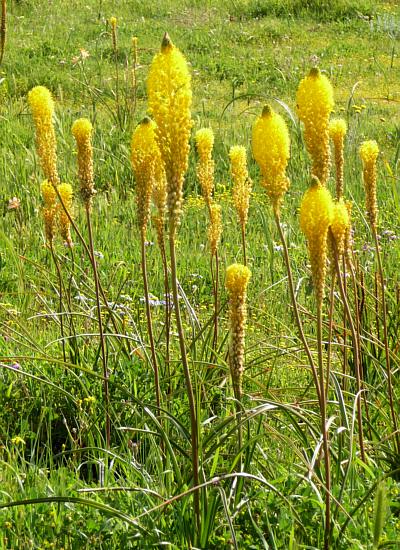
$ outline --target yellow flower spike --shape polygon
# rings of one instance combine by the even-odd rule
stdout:
[[[247,288],[251,276],[251,272],[246,266],[239,264],[232,264],[227,268],[226,273],[225,285],[228,292],[229,298],[230,345],[229,350],[229,360],[235,397],[240,400],[242,394],[242,386],[244,366],[245,333],[247,314],[246,302]]]
[[[112,28],[115,29],[117,25],[117,18],[115,16],[111,16],[113,17],[110,17],[109,22]]]
[[[45,228],[45,233],[47,242],[51,245],[54,239],[55,233],[55,227],[57,208],[57,196],[56,191],[52,183],[51,183],[46,180],[41,184],[41,192],[44,204],[43,209],[43,216]]]
[[[302,79],[297,90],[296,99],[298,114],[300,119],[304,124],[304,135],[307,149],[312,159],[312,173],[325,185],[329,175],[330,161],[329,136],[329,118],[334,106],[333,88],[328,78],[320,72],[316,67],[310,70],[309,75]]]
[[[366,196],[366,207],[370,223],[375,230],[377,226],[378,207],[377,204],[377,169],[376,165],[379,152],[379,148],[377,142],[374,140],[363,141],[359,149],[359,153],[363,164],[363,178]]]
[[[249,176],[247,168],[247,159],[246,150],[244,146],[235,145],[230,148],[229,155],[230,159],[231,175],[234,183],[232,191],[234,204],[237,212],[240,224],[243,228],[246,224],[248,219],[249,204],[252,187],[252,182]]]
[[[344,254],[345,250],[346,238],[347,233],[350,223],[349,213],[345,203],[342,199],[333,204],[333,209],[331,226],[331,230],[332,236],[335,242],[338,257],[340,257]]]
[[[93,128],[89,120],[85,118],[82,118],[75,121],[72,126],[72,132],[77,144],[78,174],[80,182],[80,189],[82,197],[86,205],[90,208],[91,206],[92,198],[95,193],[94,185],[93,162],[92,134]]]
[[[155,137],[156,124],[149,117],[145,117],[142,122],[138,124],[132,136],[131,147],[131,162],[136,182],[137,216],[140,229],[144,235],[148,223],[150,212],[150,205],[155,178],[156,161],[160,157]]]
[[[152,60],[147,83],[149,110],[157,125],[156,136],[161,155],[165,168],[167,180],[167,206],[172,235],[174,234],[179,223],[182,207],[183,196],[182,191],[184,178],[188,165],[189,141],[192,124],[190,109],[192,101],[191,79],[186,60],[182,53],[173,45],[167,33],[162,41],[161,50]]]
[[[210,206],[210,223],[208,231],[208,239],[210,244],[211,254],[213,256],[215,255],[218,249],[219,243],[221,238],[222,228],[222,215],[221,206],[213,202]]]
[[[202,128],[195,133],[195,140],[199,158],[197,165],[197,174],[201,187],[203,196],[208,207],[210,208],[214,186],[214,162],[212,158],[212,153],[214,142],[214,135],[211,128]]]
[[[53,121],[54,109],[54,102],[50,92],[45,86],[35,86],[28,94],[28,100],[34,121],[36,133],[36,145],[42,168],[46,179],[54,185],[58,185],[59,179],[57,169],[56,139],[55,134]]]
[[[286,169],[290,153],[290,140],[288,130],[284,119],[278,114],[267,104],[263,110],[262,115],[258,117],[253,126],[252,135],[252,143],[253,155],[260,168],[262,175],[262,184],[265,188],[275,211],[279,212],[279,208],[284,195],[288,189],[290,184],[289,180],[286,175]]]
[[[344,174],[343,170],[344,166],[344,139],[347,132],[347,125],[345,119],[332,119],[329,124],[329,133],[334,145],[335,164],[336,174],[336,197],[339,201],[342,198],[344,189]]]
[[[70,226],[71,224],[69,218],[61,204],[59,204],[59,224],[61,237],[63,238],[65,243],[70,247],[72,246],[72,241],[70,231]],[[57,188],[59,195],[62,201],[70,216],[72,216],[73,192],[72,186],[67,183],[61,183]]]
[[[332,222],[333,214],[333,202],[329,190],[322,185],[317,178],[314,177],[311,185],[304,195],[301,203],[300,212],[300,226],[308,241],[308,248],[312,272],[315,291],[318,305],[321,305],[323,301],[326,272],[327,248],[327,242],[328,230]]]
[[[152,219],[156,229],[159,247],[163,251],[164,243],[164,235],[165,215],[167,200],[167,190],[166,177],[164,167],[158,147],[157,148],[157,155],[155,161],[155,169],[153,191],[152,195],[153,201],[157,209],[157,214]]]

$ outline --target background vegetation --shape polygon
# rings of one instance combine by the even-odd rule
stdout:
[[[398,263],[400,150],[399,81],[400,9],[397,2],[338,0],[136,1],[22,1],[8,2],[8,34],[0,78],[0,197],[2,208],[0,235],[0,456],[1,505],[17,504],[0,510],[0,548],[189,548],[322,548],[323,492],[317,448],[320,432],[311,377],[288,303],[286,275],[275,225],[253,161],[248,165],[255,187],[251,202],[248,229],[248,257],[253,276],[250,284],[245,383],[245,447],[237,451],[235,411],[226,359],[227,343],[226,307],[222,308],[218,361],[210,361],[212,287],[206,231],[207,218],[195,175],[196,154],[192,153],[185,185],[186,204],[178,244],[178,267],[188,347],[200,410],[202,479],[208,486],[201,492],[202,518],[200,537],[193,539],[192,496],[178,497],[191,487],[189,416],[174,331],[170,370],[162,363],[164,404],[161,423],[154,405],[153,377],[147,362],[147,342],[132,172],[129,160],[130,133],[146,111],[146,75],[166,29],[190,62],[193,80],[195,129],[210,125],[215,132],[216,194],[223,207],[223,239],[220,249],[221,268],[241,259],[240,231],[230,197],[229,146],[242,143],[250,150],[251,125],[266,101],[273,103],[291,127],[292,153],[289,170],[291,187],[281,210],[308,340],[315,346],[313,296],[305,244],[298,227],[298,203],[309,182],[309,165],[294,104],[296,87],[311,66],[317,65],[328,74],[335,88],[336,114],[346,118],[349,128],[346,149],[346,196],[354,201],[354,246],[364,298],[362,339],[363,361],[371,417],[365,420],[368,462],[359,459],[354,430],[354,389],[350,375],[347,389],[341,389],[341,317],[338,313],[333,353],[334,381],[331,386],[330,407],[335,506],[333,536],[337,548],[399,548],[399,457],[395,450],[387,400],[380,319],[374,311],[375,263],[372,239],[365,216],[358,146],[365,138],[377,140],[382,151],[379,163],[380,238],[388,289],[389,324],[397,413],[400,396],[398,347],[399,313]],[[112,449],[105,449],[103,402],[92,272],[80,242],[75,238],[74,256],[59,243],[56,247],[70,301],[66,323],[71,334],[66,362],[62,358],[56,272],[44,239],[39,188],[42,176],[35,151],[33,126],[26,99],[27,92],[37,84],[48,86],[56,100],[59,172],[63,180],[77,185],[75,145],[69,128],[79,116],[88,116],[94,124],[96,187],[93,222],[100,278],[108,300],[104,307],[112,404]],[[147,247],[150,290],[154,296],[153,316],[160,362],[165,354],[163,275],[153,229]],[[132,36],[139,37],[135,88],[132,84]],[[109,17],[117,16],[117,57],[112,47]],[[86,233],[83,211],[76,202],[75,215],[78,226]],[[212,479],[239,471],[242,460],[246,478]],[[9,208],[12,197],[20,199],[20,208]]]

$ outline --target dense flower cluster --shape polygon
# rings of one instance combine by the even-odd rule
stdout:
[[[195,133],[195,138],[199,159],[197,166],[197,174],[201,187],[203,196],[208,207],[210,208],[214,184],[214,162],[212,158],[212,153],[214,141],[214,136],[211,128],[202,128]]]
[[[213,202],[210,206],[210,223],[208,231],[208,239],[210,244],[211,256],[215,255],[218,249],[222,231],[222,217],[221,206]]]
[[[93,150],[91,141],[93,128],[89,120],[84,118],[82,118],[75,121],[72,127],[72,133],[76,141],[77,145],[78,174],[80,182],[82,199],[90,208],[93,195],[95,194],[94,184],[93,163]]]
[[[336,172],[336,197],[339,201],[343,195],[344,187],[344,139],[347,132],[347,125],[345,119],[334,119],[330,121],[329,128],[329,133],[334,145],[335,166]]]
[[[312,68],[308,76],[301,80],[297,91],[296,98],[298,114],[300,119],[304,124],[304,135],[307,149],[312,159],[312,173],[320,180],[322,184],[326,183],[329,174],[330,164],[329,133],[329,118],[334,106],[333,89],[329,79],[316,68]]]
[[[57,168],[56,140],[53,122],[54,108],[54,102],[50,92],[45,86],[35,86],[28,94],[28,100],[31,110],[35,126],[36,134],[36,145],[42,168],[46,179],[54,185],[59,183]]]
[[[44,202],[43,211],[43,216],[45,228],[46,241],[50,244],[53,242],[55,234],[55,226],[57,210],[57,195],[53,184],[46,180],[41,184],[41,189],[42,197]]]
[[[336,250],[339,256],[343,255],[345,251],[346,237],[347,233],[350,223],[349,212],[345,203],[342,199],[334,203],[333,208],[331,227],[332,238],[333,238],[335,242]]]
[[[303,197],[300,209],[300,226],[307,239],[311,266],[315,291],[318,303],[322,303],[323,298],[326,273],[327,247],[327,241],[328,231],[333,219],[333,202],[329,191],[315,178]]]
[[[168,211],[172,232],[176,230],[182,209],[182,191],[184,178],[188,165],[189,141],[192,124],[190,109],[192,101],[191,79],[186,60],[182,53],[173,44],[166,33],[160,51],[154,58],[150,68],[147,84],[149,110],[157,125],[156,135],[158,144],[164,164],[167,180],[167,201]]]
[[[61,183],[57,188],[59,195],[64,207],[60,203],[59,208],[59,220],[60,234],[67,246],[72,247],[72,242],[70,230],[70,220],[67,214],[64,209],[65,208],[72,217],[73,191],[72,186],[67,183]]]
[[[288,130],[284,119],[278,114],[268,105],[263,108],[262,116],[258,117],[253,127],[252,136],[252,141],[253,155],[260,168],[262,175],[262,183],[265,188],[274,208],[278,211],[282,199],[290,184],[288,177],[286,175],[286,169],[290,153],[290,140]]]
[[[229,361],[235,397],[240,400],[242,393],[242,386],[244,367],[245,333],[247,313],[246,304],[247,287],[251,276],[251,272],[246,266],[239,264],[234,264],[227,267],[226,274],[225,284],[229,297],[230,346],[229,349]]]
[[[230,160],[231,175],[233,180],[233,189],[232,191],[234,204],[237,212],[240,224],[243,228],[246,225],[248,218],[249,205],[252,188],[252,182],[249,176],[247,166],[247,159],[246,150],[244,146],[235,145],[230,148],[229,154]]]
[[[131,161],[136,183],[136,190],[137,212],[138,222],[141,232],[144,233],[150,216],[150,204],[154,185],[156,169],[156,160],[160,161],[158,147],[155,138],[155,133],[156,125],[149,117],[145,117],[142,122],[138,124],[133,134],[131,144]]]
[[[366,196],[366,207],[370,223],[372,227],[376,228],[377,224],[378,207],[377,206],[377,169],[376,165],[379,152],[379,148],[377,142],[374,140],[363,141],[359,149],[359,153],[363,164],[363,178]]]

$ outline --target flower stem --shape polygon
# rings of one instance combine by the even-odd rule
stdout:
[[[60,329],[62,345],[63,359],[65,363],[66,361],[65,343],[64,334],[63,311],[63,295],[62,288],[63,286],[60,266],[54,250],[53,244],[54,243],[50,242],[50,248],[53,260],[56,268],[58,280],[59,302],[60,325]]]
[[[198,444],[198,427],[196,410],[196,406],[191,378],[187,357],[186,350],[183,327],[180,312],[177,279],[176,255],[175,246],[175,229],[174,220],[170,221],[170,236],[169,240],[171,267],[171,281],[175,314],[180,347],[181,357],[190,409],[191,435],[192,457],[193,479],[195,488],[199,485],[199,467]],[[199,532],[200,522],[200,515],[199,494],[197,490],[194,493],[194,506],[196,526]]]
[[[105,341],[101,314],[100,295],[100,287],[97,268],[97,265],[94,252],[94,246],[92,229],[90,212],[91,208],[89,202],[86,202],[85,206],[89,239],[90,259],[92,266],[95,284],[96,304],[98,320],[100,344],[103,364],[103,387],[105,403],[106,437],[106,448],[110,449],[111,435],[110,412],[110,405],[108,379],[107,359]]]
[[[394,408],[394,404],[392,382],[392,378],[389,349],[387,325],[387,310],[384,283],[384,276],[382,263],[378,239],[376,227],[373,224],[372,229],[374,239],[380,279],[381,291],[382,312],[383,332],[383,340],[385,351],[385,359],[388,387],[388,392],[389,402],[392,419],[397,451],[397,453],[400,453],[400,442],[396,414]]]
[[[325,525],[324,550],[328,550],[330,545],[330,495],[331,487],[330,464],[329,445],[327,428],[326,423],[326,404],[324,388],[323,346],[322,331],[322,302],[318,301],[317,306],[317,335],[318,357],[319,378],[320,388],[321,388],[320,399],[321,426],[323,442],[323,448],[325,471]]]
[[[158,363],[155,349],[153,332],[149,296],[147,274],[147,268],[145,244],[145,236],[144,231],[141,231],[141,254],[142,272],[144,288],[145,301],[147,324],[152,359],[154,376],[157,409],[160,410],[161,402],[161,398]]]
[[[288,285],[294,313],[301,340],[308,358],[312,372],[318,398],[318,401],[321,407],[321,389],[320,382],[314,361],[307,340],[305,336],[302,322],[299,311],[294,287],[293,278],[290,262],[289,254],[285,237],[281,224],[279,212],[274,208],[274,216],[279,233],[283,248],[284,257],[288,278]]]

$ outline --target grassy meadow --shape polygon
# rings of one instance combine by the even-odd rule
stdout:
[[[400,7],[397,0],[215,0],[115,1],[8,0],[4,57],[0,67],[0,534],[0,549],[217,549],[400,549],[400,439],[395,420],[400,414],[400,216]],[[193,94],[189,165],[185,178],[183,212],[175,243],[180,308],[170,306],[171,327],[165,312],[169,302],[155,223],[148,224],[145,247],[155,358],[149,337],[140,232],[137,223],[135,180],[130,160],[131,134],[148,111],[146,85],[151,60],[159,50],[165,30],[188,60]],[[328,267],[320,339],[316,301],[305,237],[299,227],[300,202],[311,181],[311,162],[296,109],[296,91],[302,78],[316,65],[329,78],[335,93],[334,117],[346,119],[348,129],[344,149],[344,196],[352,202],[353,280],[344,268],[341,274],[346,300]],[[295,297],[312,360],[328,374],[326,409],[331,485],[327,495],[326,456],[318,393],[295,317],[281,237],[251,149],[252,126],[267,102],[286,120],[292,144],[287,173],[291,183],[281,206],[280,220],[290,259]],[[52,247],[46,244],[41,187],[44,176],[35,144],[35,129],[26,94],[37,85],[48,87],[55,101],[54,122],[60,180],[74,187],[72,249],[57,236]],[[231,145],[245,145],[253,188],[246,230],[247,264],[252,273],[247,292],[243,393],[239,398],[232,388],[229,303],[224,281],[227,266],[243,262],[241,229],[233,202],[229,152]],[[214,132],[215,200],[222,207],[222,235],[218,250],[219,280],[211,260],[207,232],[209,219],[197,174],[196,130],[210,126]],[[95,194],[90,215],[94,249],[91,253],[88,220],[79,191],[76,143],[70,129],[74,120],[86,116],[94,126],[93,141]],[[359,148],[365,139],[379,144],[377,249],[367,213]],[[184,370],[187,361],[193,390],[198,472],[193,467],[193,417]],[[160,369],[160,403],[157,407],[153,367],[155,359]],[[184,358],[176,310],[181,312],[186,350]],[[218,290],[218,337],[214,339],[216,286]],[[335,163],[326,186],[335,194]],[[330,526],[327,530],[327,497],[330,503]],[[380,257],[384,273],[384,286],[380,285]],[[357,379],[357,356],[360,364],[361,388]],[[351,333],[351,318],[355,318],[356,338]],[[174,282],[168,255],[168,280]],[[112,15],[117,19],[113,45]],[[103,394],[107,377],[109,404]],[[131,43],[137,36],[137,59]],[[110,442],[107,438],[107,414],[110,422]]]

